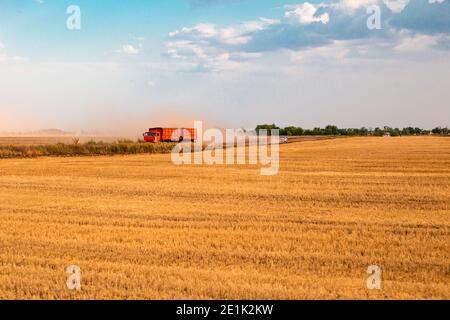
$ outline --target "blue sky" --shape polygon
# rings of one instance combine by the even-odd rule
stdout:
[[[281,125],[320,126],[333,123],[342,126],[398,126],[415,125],[425,127],[450,124],[449,92],[450,76],[450,0],[327,0],[293,1],[269,0],[170,0],[166,1],[118,0],[0,0],[0,132],[53,127],[69,130],[81,130],[139,132],[152,125],[188,125],[191,119],[201,119],[212,125],[232,127],[252,127],[258,123],[275,122]],[[76,4],[81,10],[81,30],[68,30],[66,8]],[[380,29],[370,30],[367,26],[367,8],[374,5],[380,10]]]

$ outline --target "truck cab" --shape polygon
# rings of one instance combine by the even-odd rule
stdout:
[[[157,142],[161,141],[161,133],[159,130],[155,129],[148,131],[143,134],[144,140],[146,142]]]

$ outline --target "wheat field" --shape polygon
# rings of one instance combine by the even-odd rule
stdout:
[[[14,159],[0,160],[0,299],[411,299],[450,299],[450,139],[441,137],[372,138],[368,137],[294,143],[281,146],[280,174],[273,176],[260,176],[259,166],[174,166],[168,154],[65,158]],[[67,289],[65,268],[70,265],[79,265],[82,273],[82,288],[78,292]],[[368,290],[366,285],[368,265],[378,265],[382,271],[382,290]]]

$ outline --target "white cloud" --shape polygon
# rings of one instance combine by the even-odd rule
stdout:
[[[334,8],[342,13],[346,14],[347,15],[354,15],[358,10],[366,8],[372,5],[380,4],[379,3],[380,0],[340,0],[336,3],[330,4],[330,7]]]
[[[237,60],[243,59],[243,56],[236,56],[222,49],[216,48],[212,46],[207,46],[203,47],[192,41],[181,40],[177,41],[173,41],[166,44],[168,49],[167,53],[170,57],[179,61],[180,70],[191,71],[219,71],[239,68],[239,63]]]
[[[356,10],[370,6],[378,3],[378,0],[340,0],[338,3],[333,5],[333,6],[342,11],[348,14],[352,14],[356,12]]]
[[[368,59],[380,59],[376,56],[366,52],[370,51],[369,45],[362,45],[356,50],[348,50],[351,46],[360,41],[377,38],[377,53],[387,59],[401,59],[401,52],[411,51],[414,47],[419,48],[427,47],[435,51],[448,45],[449,41],[439,37],[412,37],[412,33],[401,33],[402,30],[413,30],[418,35],[423,34],[420,29],[403,27],[406,23],[400,15],[411,2],[410,0],[342,0],[326,1],[321,2],[305,2],[298,4],[285,6],[284,18],[277,20],[262,18],[224,27],[210,23],[202,23],[189,27],[185,27],[170,33],[170,41],[166,43],[167,55],[177,60],[179,64],[199,70],[208,70],[235,69],[241,66],[265,61],[269,53],[284,50],[295,52],[290,58],[298,61],[308,59],[308,55],[313,52],[328,60],[346,61],[351,58]],[[382,18],[391,22],[386,28],[377,34],[368,32],[365,23],[365,8],[372,5],[386,6]],[[430,2],[441,3],[446,0],[422,0],[422,5]],[[439,7],[427,16],[439,16]],[[437,27],[443,29],[445,25],[442,19],[437,21],[443,26]],[[334,24],[332,30],[323,25]],[[357,40],[354,42],[340,42],[347,40]],[[416,59],[412,53],[407,56]],[[318,48],[315,52],[310,48]],[[422,24],[421,28],[427,29]]]
[[[243,22],[237,25],[222,27],[217,27],[215,24],[205,23],[198,24],[192,27],[185,27],[179,30],[169,33],[171,40],[166,43],[167,51],[167,55],[174,59],[178,60],[182,68],[201,71],[209,71],[236,70],[248,60],[260,57],[260,54],[256,52],[245,52],[239,50],[240,46],[248,44],[252,39],[253,35],[268,28],[269,27],[281,23],[280,20],[270,19],[261,17],[257,20]]]
[[[1,40],[0,42],[0,49],[3,49],[5,47],[3,42]]]
[[[229,27],[219,28],[216,25],[208,23],[204,23],[198,24],[192,27],[185,27],[180,30],[168,33],[171,38],[178,38],[196,40],[213,40],[226,45],[240,45],[248,43],[252,39],[251,34],[263,30],[272,25],[280,23],[279,20],[263,18],[259,18],[259,20],[250,21],[244,22],[238,25]]]
[[[303,50],[296,51],[288,50],[287,52],[291,62],[302,62],[307,63],[320,61],[319,62],[327,61],[340,62],[344,61],[348,56],[351,50],[354,45],[353,41],[333,41],[333,43],[325,46],[310,48]]]
[[[306,1],[305,3],[297,5],[290,10],[285,13],[285,17],[299,22],[301,24],[309,24],[317,22],[322,22],[320,23],[326,24],[329,22],[330,18],[328,13],[324,13],[317,15],[318,10],[322,7],[326,6],[322,4],[314,5]]]
[[[191,35],[193,34],[201,38],[210,38],[218,34],[215,25],[206,23],[200,23],[202,24],[197,24],[196,26],[188,28],[189,27],[185,27],[180,30],[178,30],[169,33],[169,37],[173,37],[185,35]]]
[[[186,59],[190,57],[194,56],[198,58],[208,58],[203,48],[202,48],[194,42],[186,40],[182,40],[178,41],[173,41],[166,44],[168,49],[167,52],[172,58],[179,59]]]
[[[381,0],[341,0],[336,4],[332,6],[337,8],[349,14],[354,14],[357,10],[362,8],[366,8],[372,5],[376,5],[381,3]],[[401,13],[409,4],[411,0],[383,0],[382,2],[394,13]],[[427,0],[431,3],[441,3],[446,0]]]
[[[384,0],[385,5],[394,13],[399,13],[403,11],[408,5],[410,1],[411,0]]]
[[[121,49],[117,51],[120,53],[128,55],[134,55],[138,54],[140,50],[134,46],[129,44],[125,44],[127,45],[123,45]]]
[[[430,49],[434,47],[438,44],[438,37],[434,36],[426,35],[415,35],[411,36],[405,36],[398,45],[394,47],[394,50],[401,52],[417,52],[424,51]]]

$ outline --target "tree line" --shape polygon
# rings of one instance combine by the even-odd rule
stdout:
[[[334,125],[329,125],[324,128],[304,129],[300,127],[290,126],[283,128],[281,128],[274,124],[265,124],[256,126],[256,132],[262,129],[266,129],[270,135],[270,130],[278,129],[281,136],[324,136],[322,135],[330,136],[385,136],[383,135],[398,136],[427,135],[433,134],[438,135],[450,135],[450,130],[446,127],[437,127],[431,130],[428,130],[416,127],[392,128],[388,126],[372,128],[368,128],[364,127],[360,128],[339,128]]]

